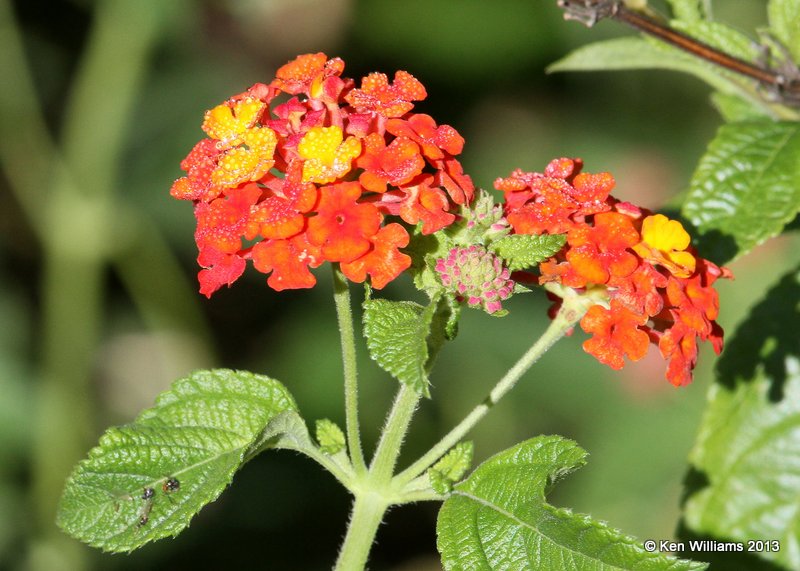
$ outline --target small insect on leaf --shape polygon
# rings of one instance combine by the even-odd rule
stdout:
[[[180,490],[180,484],[179,480],[173,477],[169,477],[169,478],[165,480],[162,486],[162,490],[166,493],[171,493],[176,492]]]
[[[215,500],[230,483],[234,473],[240,468],[251,445],[275,416],[296,409],[293,399],[284,386],[271,378],[244,372],[218,369],[209,371],[198,371],[175,382],[170,390],[160,395],[153,407],[141,413],[134,422],[107,430],[98,444],[75,469],[68,480],[59,506],[57,522],[67,533],[93,546],[112,552],[129,552],[151,541],[176,535],[188,526],[190,521],[203,506]],[[142,486],[152,487],[152,494]]]
[[[148,523],[151,511],[154,503],[155,491],[153,488],[145,487],[141,498],[145,501],[139,513],[138,527],[142,527]]]

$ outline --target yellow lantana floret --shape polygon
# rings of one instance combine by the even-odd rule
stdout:
[[[298,145],[298,153],[304,160],[302,178],[303,182],[329,183],[343,176],[351,170],[351,163],[361,152],[361,142],[353,136],[343,140],[343,133],[340,127],[333,126],[329,127],[313,127],[303,137]]]
[[[255,125],[265,105],[261,100],[250,98],[246,98],[236,102],[232,106],[228,104],[221,104],[206,112],[203,123],[202,128],[210,138],[218,140],[217,147],[221,149],[236,146],[243,142],[242,136]]]
[[[664,267],[675,276],[683,278],[689,277],[695,271],[696,259],[692,254],[685,251],[690,243],[690,236],[679,222],[660,214],[647,217],[643,221],[641,231],[642,241],[633,248],[638,255],[654,264],[658,264]]]
[[[266,127],[256,127],[244,131],[241,136],[242,146],[227,151],[219,160],[216,168],[212,174],[212,181],[214,185],[227,188],[234,187],[244,182],[255,181],[264,176],[274,164],[274,153],[277,143],[277,137],[274,131]]]

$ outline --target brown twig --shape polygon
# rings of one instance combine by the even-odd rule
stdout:
[[[667,43],[712,63],[755,80],[767,87],[771,95],[781,103],[793,106],[800,106],[800,71],[794,63],[790,61],[781,66],[781,71],[753,64],[736,57],[695,39],[651,17],[627,8],[622,0],[558,0],[558,6],[565,10],[565,19],[579,21],[589,28],[602,19],[611,19],[619,21],[637,30],[655,37]]]

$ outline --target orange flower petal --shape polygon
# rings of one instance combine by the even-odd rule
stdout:
[[[361,186],[356,182],[347,182],[320,188],[320,200],[316,216],[309,218],[307,235],[310,242],[321,247],[323,255],[327,261],[349,262],[363,255],[370,249],[371,239],[378,231],[381,221],[381,216],[375,205],[367,203],[361,204],[357,202],[361,192]]]
[[[371,280],[371,285],[377,289],[381,289],[411,266],[411,258],[407,255],[402,253],[397,249],[407,245],[409,241],[408,233],[400,224],[392,223],[380,229],[373,239],[373,247],[371,251],[353,261],[341,264],[342,271],[348,279],[360,283],[364,281],[369,273]]]

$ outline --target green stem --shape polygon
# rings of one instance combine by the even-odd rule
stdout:
[[[288,440],[280,442],[276,445],[270,442],[271,438],[267,438],[257,443],[250,448],[244,458],[243,462],[247,463],[262,452],[268,448],[290,450],[303,454],[315,461],[334,476],[345,488],[350,489],[353,487],[354,475],[346,457],[340,461],[336,456],[327,455],[320,451],[316,446],[302,442]]]
[[[335,566],[335,571],[360,571],[364,569],[378,528],[389,505],[385,498],[380,493],[368,492],[360,494],[356,492],[351,518],[348,526],[348,530]]]
[[[366,472],[366,464],[364,458],[360,433],[358,406],[358,382],[354,327],[351,306],[351,298],[347,280],[336,265],[332,265],[333,269],[333,279],[334,297],[342,349],[345,398],[346,426],[347,440],[353,466],[357,474]]]
[[[355,497],[348,529],[335,567],[335,571],[359,571],[364,569],[378,528],[389,506],[413,501],[442,500],[441,496],[428,489],[421,489],[411,481],[416,478],[460,440],[505,394],[509,392],[521,377],[551,346],[576,324],[590,306],[600,300],[591,293],[577,295],[567,288],[556,292],[564,300],[561,309],[546,331],[495,386],[483,403],[479,405],[424,456],[395,478],[391,477],[412,417],[420,398],[418,393],[406,385],[401,385],[385,424],[368,473],[356,476],[351,489]],[[403,492],[397,492],[410,484]]]
[[[391,478],[404,439],[421,395],[405,384],[401,385],[385,424],[374,456],[370,468],[370,473],[378,483],[388,482]]]
[[[513,388],[526,371],[557,341],[579,321],[590,305],[596,302],[586,297],[571,296],[562,291],[558,294],[566,296],[560,310],[541,337],[530,347],[489,393],[482,403],[478,405],[455,427],[424,455],[405,470],[396,476],[394,480],[398,486],[404,486],[420,475],[463,438],[489,411],[499,400]]]
[[[397,496],[392,486],[391,476],[400,451],[401,445],[420,397],[418,393],[406,385],[401,385],[385,424],[368,474],[353,483],[352,490],[355,496],[352,513],[347,532],[335,567],[336,571],[360,571],[364,569],[378,528],[388,507],[397,501]]]

